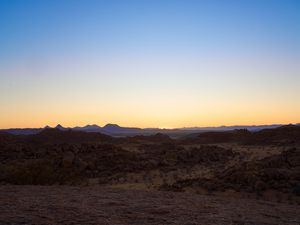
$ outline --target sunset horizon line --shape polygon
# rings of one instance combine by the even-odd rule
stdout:
[[[53,128],[58,128],[56,127],[60,126],[63,128],[68,128],[72,129],[78,127],[83,128],[81,127],[93,126],[97,126],[101,128],[102,128],[109,125],[114,125],[125,128],[130,128],[151,129],[193,129],[200,128],[198,129],[208,128],[212,128],[233,127],[252,127],[273,126],[278,126],[295,125],[299,125],[300,123],[300,122],[282,123],[267,123],[255,124],[251,123],[247,124],[230,124],[224,125],[226,124],[214,125],[205,125],[183,126],[139,126],[125,125],[121,125],[117,123],[112,123],[108,122],[103,125],[95,123],[88,123],[84,125],[63,125],[63,123],[58,123],[55,125],[51,125],[47,124],[43,126],[18,126],[4,127],[0,127],[0,130],[13,129],[32,129]]]

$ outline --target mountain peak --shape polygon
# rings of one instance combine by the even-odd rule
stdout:
[[[64,129],[64,127],[60,124],[59,124],[54,128],[59,129]]]
[[[96,124],[93,124],[91,125],[89,124],[83,127],[84,128],[99,128],[101,127]]]
[[[120,126],[116,124],[109,124],[111,123],[107,124],[102,128],[120,128]]]

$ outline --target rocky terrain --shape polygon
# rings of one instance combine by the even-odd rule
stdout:
[[[159,134],[147,136],[115,137],[99,133],[54,129],[46,129],[37,134],[27,135],[13,135],[4,132],[0,133],[0,200],[2,204],[0,212],[0,224],[128,224],[299,224],[300,206],[300,126],[284,126],[277,128],[252,132],[245,130],[240,130],[221,132],[210,132],[173,139],[164,134]],[[76,221],[71,215],[82,214]],[[117,212],[115,217],[111,216],[112,210]],[[251,207],[250,211],[245,208],[245,204]],[[69,214],[66,218],[61,216],[65,213]],[[87,217],[83,214],[88,211]]]
[[[215,196],[199,195],[185,193],[142,191],[118,189],[104,188],[97,186],[82,187],[76,186],[0,186],[0,225],[23,224],[28,224],[51,225],[55,224],[68,225],[73,224],[96,225],[105,225],[109,224],[118,225],[124,224],[137,225],[156,225],[160,224],[177,225],[226,225],[230,224],[239,225],[276,225],[281,224],[298,225],[300,222],[299,205],[294,205],[264,201]]]

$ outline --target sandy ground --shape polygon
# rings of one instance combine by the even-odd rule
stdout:
[[[201,225],[233,224],[246,225],[251,224],[255,225],[264,224],[291,224],[300,225],[300,206],[249,199],[237,199],[226,197],[221,197],[183,193],[162,192],[154,191],[143,191],[112,189],[94,186],[87,187],[55,186],[0,186],[0,225],[11,225],[30,224],[34,225],[53,224],[78,224],[87,225],[94,224],[107,225],[130,224],[135,225],[151,224],[155,225],[160,224]]]

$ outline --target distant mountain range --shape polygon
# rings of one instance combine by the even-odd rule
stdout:
[[[126,127],[122,127],[116,124],[108,124],[102,127],[95,124],[91,125],[87,125],[82,127],[74,127],[72,128],[68,127],[64,127],[59,124],[55,128],[61,130],[68,130],[88,132],[94,132],[101,133],[113,136],[123,136],[146,135],[150,135],[158,133],[166,134],[174,137],[183,135],[191,133],[198,133],[210,131],[227,131],[239,129],[246,129],[250,131],[259,131],[263,129],[277,128],[285,124],[262,125],[244,126],[230,126],[208,127],[202,127],[180,128],[171,129],[149,128]],[[4,129],[0,129],[0,131],[5,132],[12,134],[19,135],[27,135],[40,133],[42,131],[52,127],[46,126],[43,128],[20,128]],[[294,125],[300,126],[300,123]]]

